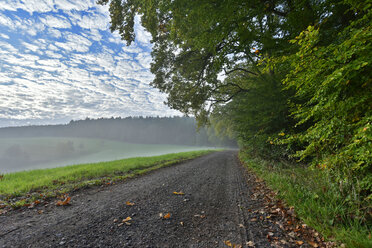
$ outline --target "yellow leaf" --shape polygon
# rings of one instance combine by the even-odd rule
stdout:
[[[248,245],[246,246],[253,247],[255,246],[254,242],[250,241],[249,240],[246,244]]]
[[[65,198],[61,201],[62,200],[57,201],[56,205],[59,206],[65,206],[70,204],[71,197],[70,197],[66,195],[65,194]]]
[[[162,217],[165,219],[168,219],[172,216],[170,215],[172,214],[168,213]]]
[[[296,241],[297,246],[298,245],[301,245],[305,242],[301,241]]]
[[[132,220],[132,218],[128,216],[127,218],[122,220],[123,223],[127,222],[131,220]]]
[[[174,191],[176,192],[173,192],[173,194],[178,195],[184,195],[184,193],[182,191],[178,192]]]
[[[285,136],[285,134],[286,133],[283,132],[279,133],[279,136]]]
[[[318,244],[314,242],[310,241],[307,242],[313,247],[317,248],[318,246]]]
[[[125,204],[128,206],[134,206],[136,204],[134,203],[133,203],[129,201],[128,200]]]
[[[232,243],[228,240],[224,241],[223,241],[227,246],[232,247]]]

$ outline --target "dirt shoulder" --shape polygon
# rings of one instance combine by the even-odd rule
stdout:
[[[265,196],[257,195],[257,185],[238,161],[235,150],[214,153],[174,166],[160,169],[143,176],[114,185],[81,190],[72,195],[70,206],[55,207],[55,203],[33,209],[22,209],[0,216],[0,247],[169,247],[247,247],[290,247],[309,246],[306,242],[295,243],[302,240],[301,234],[295,233],[285,228],[287,217],[279,210],[273,209],[265,203]],[[184,192],[178,196],[173,192]],[[127,201],[135,205],[127,206]]]

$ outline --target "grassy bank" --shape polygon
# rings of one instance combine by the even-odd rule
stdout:
[[[314,228],[329,240],[333,240],[348,247],[372,247],[370,216],[357,216],[358,209],[350,207],[346,202],[351,200],[344,197],[334,183],[330,181],[321,171],[277,162],[273,163],[256,158],[253,158],[244,152],[240,152],[240,160],[250,169],[266,182],[269,187],[279,193],[278,196],[286,202],[290,206],[294,206],[297,216],[303,220],[308,225]]]
[[[99,163],[77,165],[61,167],[50,169],[44,169],[27,171],[11,173],[3,175],[0,179],[0,206],[5,207],[7,206],[18,207],[32,203],[39,199],[44,199],[57,196],[84,187],[92,185],[112,184],[116,181],[131,177],[162,167],[167,166],[204,155],[213,151],[205,150],[203,151],[197,151],[177,153],[151,157],[139,157]]]

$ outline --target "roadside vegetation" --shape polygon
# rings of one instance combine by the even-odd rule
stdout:
[[[301,219],[309,226],[316,230],[329,240],[335,240],[340,242],[337,246],[346,245],[346,247],[372,247],[371,231],[371,227],[368,223],[368,216],[357,214],[361,211],[359,204],[362,199],[357,195],[350,195],[354,204],[350,205],[349,200],[333,181],[331,177],[326,175],[321,171],[304,166],[282,162],[264,160],[258,157],[254,158],[245,152],[241,151],[239,155],[240,159],[248,169],[266,182],[267,186],[276,192],[278,197],[286,202],[288,206],[294,206],[297,217]]]
[[[51,169],[44,169],[18,172],[1,175],[0,180],[0,214],[2,209],[10,207],[16,208],[23,206],[28,206],[36,204],[40,204],[42,200],[63,195],[75,190],[86,187],[97,185],[109,185],[121,180],[129,178],[163,167],[173,165],[186,160],[195,158],[213,152],[213,150],[204,150],[202,151],[195,151],[169,154],[151,157],[140,157],[99,163],[75,165],[55,168]]]
[[[200,125],[211,124],[219,135],[237,138],[245,161],[261,161],[253,163],[256,172],[263,176],[299,213],[302,218],[329,239],[345,243],[350,247],[368,247],[371,241],[372,159],[372,86],[371,82],[372,60],[372,24],[371,0],[327,0],[321,1],[299,0],[248,1],[244,0],[202,1],[177,0],[151,1],[138,0],[133,1],[99,0],[99,4],[110,4],[111,31],[118,31],[129,45],[135,39],[134,18],[139,13],[143,25],[152,35],[153,46],[151,71],[155,75],[152,85],[168,95],[168,105],[182,112],[196,115]],[[266,167],[267,160],[271,166]]]

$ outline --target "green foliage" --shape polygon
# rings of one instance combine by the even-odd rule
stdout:
[[[225,81],[229,82],[231,80],[238,83],[244,87],[245,92],[238,95],[229,103],[219,106],[214,110],[211,116],[211,123],[218,132],[223,135],[235,135],[238,139],[241,145],[250,150],[256,154],[272,157],[285,157],[285,152],[280,146],[275,146],[268,141],[270,136],[275,136],[289,125],[291,119],[288,115],[287,98],[288,100],[288,92],[283,91],[279,80],[275,80],[275,77],[267,73],[263,74],[259,77],[247,76],[239,72],[235,72],[228,77]]]
[[[291,109],[299,127],[304,126],[308,127],[303,131],[294,133],[282,142],[289,144],[296,143],[301,143],[303,148],[294,155],[302,159],[310,157],[313,165],[325,169],[334,176],[336,181],[344,188],[345,192],[355,191],[363,194],[367,197],[371,193],[372,179],[371,171],[372,151],[372,132],[371,128],[372,116],[372,88],[370,76],[372,59],[371,40],[372,35],[371,28],[371,16],[368,12],[364,17],[357,20],[339,34],[333,43],[325,46],[321,44],[319,29],[311,26],[290,42],[299,45],[299,51],[294,55],[287,58],[291,63],[293,68],[285,80],[286,87],[296,90],[296,94]],[[351,197],[349,201],[355,201]]]
[[[101,4],[110,4],[111,30],[117,30],[129,44],[134,40],[133,21],[134,15],[141,15],[142,24],[152,35],[152,41],[154,45],[152,53],[153,60],[151,70],[155,77],[151,85],[168,94],[168,105],[185,113],[196,115],[202,121],[206,121],[205,117],[214,107],[222,102],[227,102],[246,90],[234,81],[227,82],[217,77],[222,73],[228,75],[235,71],[240,71],[245,74],[260,77],[262,73],[257,65],[258,60],[264,57],[282,55],[293,51],[292,46],[287,42],[309,25],[321,20],[325,14],[332,12],[336,14],[345,13],[345,7],[335,1],[310,1],[306,0],[286,1],[280,0],[268,1],[254,0],[250,1],[242,0],[224,0],[220,1],[208,0],[197,1],[183,0],[165,0],[161,1],[133,0],[124,1],[118,0],[99,0]],[[331,30],[336,30],[341,26],[338,19],[329,18],[328,22],[334,24]]]

